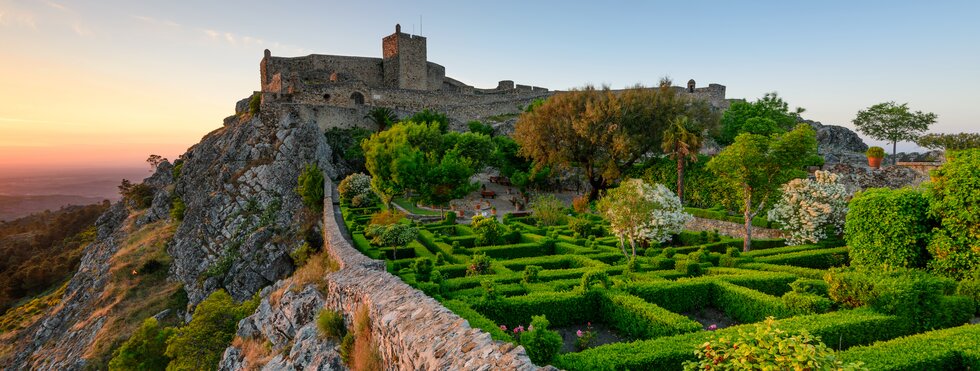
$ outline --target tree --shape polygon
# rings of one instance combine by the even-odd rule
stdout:
[[[907,102],[899,105],[892,101],[874,105],[865,110],[859,111],[853,121],[858,131],[875,139],[891,142],[893,146],[893,165],[897,160],[896,154],[898,141],[914,141],[936,121],[937,115],[933,113],[924,113],[920,111],[910,112]]]
[[[147,158],[146,162],[149,164],[151,172],[155,170],[162,163],[168,161],[167,159],[159,155],[153,154],[152,154]]]
[[[844,186],[838,182],[838,175],[824,171],[816,171],[814,179],[793,179],[782,186],[782,197],[768,213],[769,220],[777,222],[782,225],[784,230],[790,231],[790,236],[787,240],[790,245],[802,245],[808,243],[815,243],[827,237],[828,228],[836,235],[842,234],[847,210],[847,199],[848,194]]]
[[[731,144],[738,134],[745,133],[758,134],[767,136],[788,131],[796,125],[798,117],[805,109],[799,108],[791,112],[787,103],[773,91],[754,102],[735,102],[726,110],[721,119],[722,133],[718,139],[721,144]]]
[[[630,179],[622,182],[618,188],[610,189],[597,205],[598,210],[609,220],[611,230],[619,237],[621,250],[627,259],[635,258],[637,244],[642,241],[648,241],[658,243],[668,240],[672,234],[678,233],[691,218],[689,214],[685,213],[679,199],[671,191],[661,184],[652,186],[638,179]],[[631,253],[627,251],[625,242],[629,242]]]
[[[671,124],[664,133],[664,138],[662,144],[662,150],[677,161],[677,195],[683,204],[684,167],[686,160],[697,161],[698,157],[698,153],[702,143],[702,134],[698,127],[691,122],[686,116],[680,116],[671,121]]]
[[[325,180],[322,172],[314,162],[306,165],[298,177],[298,183],[296,191],[301,197],[303,204],[316,213],[323,213],[323,208],[324,190]]]
[[[816,152],[817,144],[814,130],[808,124],[800,124],[793,130],[784,134],[769,137],[757,134],[745,133],[738,135],[732,145],[724,149],[707,164],[710,171],[716,175],[725,186],[718,189],[730,206],[737,205],[743,213],[745,229],[744,251],[750,251],[751,244],[752,219],[772,201],[778,192],[779,187],[791,179],[803,177],[806,173],[803,168]]]
[[[936,150],[950,151],[980,148],[980,133],[960,133],[954,134],[934,133],[924,135],[919,137],[916,142],[920,146],[931,149]]]
[[[384,131],[388,127],[397,121],[397,116],[392,109],[385,107],[374,107],[363,117],[371,120],[377,127],[378,132]]]
[[[216,369],[224,351],[230,344],[234,336],[239,321],[254,311],[258,304],[258,297],[254,298],[239,305],[223,290],[219,289],[210,295],[196,307],[191,321],[186,325],[178,329],[175,334],[167,340],[167,348],[165,354],[172,359],[167,369],[184,370],[211,370]]]
[[[407,121],[423,124],[430,124],[435,123],[440,132],[444,133],[448,132],[449,119],[445,114],[429,109],[425,109],[408,118]]]
[[[151,317],[145,320],[139,329],[125,342],[116,350],[114,356],[109,363],[109,370],[165,370],[171,359],[164,354],[167,346],[167,341],[174,333],[174,329],[167,327],[163,329],[155,318]]]
[[[693,121],[708,123],[716,121],[707,103],[678,96],[665,80],[660,88],[652,89],[637,86],[615,93],[607,87],[597,89],[591,86],[554,95],[542,104],[521,115],[516,125],[513,137],[520,146],[520,155],[531,159],[537,169],[549,166],[554,170],[580,168],[590,188],[589,200],[597,199],[600,191],[607,188],[620,178],[622,169],[628,168],[648,154],[659,152],[664,131],[670,120],[680,116],[688,116]]]

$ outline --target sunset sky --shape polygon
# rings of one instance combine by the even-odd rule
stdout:
[[[141,166],[150,152],[174,158],[233,113],[234,103],[258,88],[258,65],[264,48],[282,57],[315,53],[379,57],[382,37],[393,32],[395,22],[405,31],[427,35],[429,60],[446,66],[447,75],[479,87],[493,87],[501,79],[560,90],[589,83],[622,87],[640,82],[651,86],[666,74],[679,83],[694,77],[700,87],[713,82],[728,86],[728,97],[753,99],[777,90],[791,105],[805,107],[807,118],[848,127],[857,110],[884,101],[909,102],[913,109],[938,113],[935,132],[980,132],[977,110],[980,82],[980,1],[920,2],[916,3],[832,1],[811,2],[757,1],[746,4],[727,1],[618,2],[500,1],[487,2],[431,1],[364,2],[358,1],[171,1],[146,4],[130,1],[0,0],[0,170]]]

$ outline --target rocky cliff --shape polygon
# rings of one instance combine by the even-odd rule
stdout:
[[[315,163],[329,174],[333,171],[328,162],[330,151],[315,123],[301,121],[288,110],[272,110],[256,115],[241,114],[225,119],[225,126],[210,133],[183,155],[178,169],[165,161],[145,183],[153,189],[153,203],[147,210],[137,210],[125,202],[117,202],[98,220],[98,239],[86,248],[79,269],[70,280],[58,303],[20,332],[6,336],[14,345],[0,359],[5,369],[67,370],[104,367],[111,348],[124,340],[143,319],[156,313],[163,319],[170,312],[177,312],[176,323],[187,317],[187,310],[216,290],[223,287],[237,300],[249,298],[264,287],[290,274],[294,270],[289,254],[309,236],[319,236],[316,216],[306,211],[295,191],[298,176],[305,164]],[[179,198],[186,206],[183,222],[170,220],[171,205]]]

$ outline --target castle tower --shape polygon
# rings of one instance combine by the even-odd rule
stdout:
[[[384,84],[390,87],[403,89],[428,90],[427,59],[426,37],[401,33],[400,25],[396,25],[395,33],[383,38],[382,47]]]

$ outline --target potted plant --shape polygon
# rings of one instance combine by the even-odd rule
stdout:
[[[869,166],[876,169],[880,168],[880,166],[884,157],[884,149],[880,147],[876,146],[872,146],[867,150],[866,155],[868,159]]]
[[[491,214],[495,216],[497,215],[497,209],[495,207],[491,207]]]

